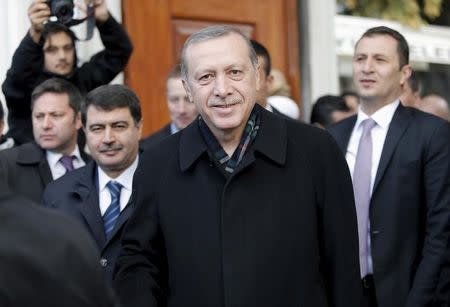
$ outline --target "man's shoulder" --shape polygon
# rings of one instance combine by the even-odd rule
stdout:
[[[45,192],[46,196],[68,195],[77,190],[79,186],[93,184],[94,182],[93,174],[91,172],[95,166],[90,161],[86,166],[76,169],[49,183],[46,188]]]
[[[3,160],[20,164],[31,165],[35,164],[41,161],[45,157],[45,153],[35,142],[29,142],[31,143],[26,143],[13,148],[7,149],[0,151],[0,160]]]
[[[140,147],[144,149],[150,147],[171,135],[170,127],[170,123],[169,123],[159,130],[149,136],[145,138],[140,141]]]

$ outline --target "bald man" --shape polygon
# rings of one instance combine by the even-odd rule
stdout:
[[[441,118],[445,120],[450,121],[450,114],[449,105],[447,101],[442,97],[438,95],[432,94],[422,98],[417,107],[419,109],[422,111],[432,114]]]

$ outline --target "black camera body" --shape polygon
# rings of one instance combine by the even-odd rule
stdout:
[[[74,4],[72,0],[48,0],[48,5],[50,8],[52,16],[55,16],[59,22],[60,22],[67,25],[71,23],[74,13]]]

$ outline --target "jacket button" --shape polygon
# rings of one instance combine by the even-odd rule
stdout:
[[[100,264],[102,267],[106,267],[108,264],[108,260],[105,258],[101,258],[100,260]]]
[[[372,230],[372,234],[375,235],[377,235],[381,232],[378,230]]]

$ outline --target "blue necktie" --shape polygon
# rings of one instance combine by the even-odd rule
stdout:
[[[109,239],[111,235],[117,220],[120,214],[120,193],[122,186],[120,183],[113,181],[109,181],[106,186],[109,190],[111,197],[111,203],[105,212],[103,216],[104,227],[106,238]]]

